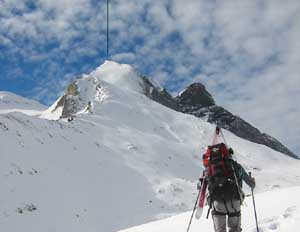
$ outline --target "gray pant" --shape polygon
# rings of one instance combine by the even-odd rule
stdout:
[[[241,226],[240,205],[240,200],[236,200],[232,199],[234,200],[224,201],[214,201],[212,204],[212,215],[215,231],[216,232],[226,232],[226,218],[227,216],[227,221],[229,232],[240,232],[242,231]]]

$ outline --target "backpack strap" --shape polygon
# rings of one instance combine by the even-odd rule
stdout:
[[[210,213],[211,207],[211,203],[210,203],[207,214],[206,219],[208,219]]]

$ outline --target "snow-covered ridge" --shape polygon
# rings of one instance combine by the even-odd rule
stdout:
[[[39,111],[43,110],[47,107],[33,100],[27,99],[16,94],[4,91],[0,91],[0,113],[2,109],[3,111],[1,112],[6,112],[10,111],[11,112],[15,112],[20,110],[24,110]]]
[[[238,136],[256,143],[265,145],[294,158],[299,158],[285,146],[277,140],[268,135],[262,133],[256,128],[239,117],[234,115],[222,107],[216,105],[212,95],[208,92],[203,84],[199,83],[192,84],[182,93],[174,98],[164,89],[156,85],[146,77],[136,72],[130,65],[117,63],[112,61],[105,61],[103,64],[89,74],[84,74],[75,81],[70,84],[64,94],[49,109],[42,113],[41,118],[56,120],[63,118],[71,120],[79,114],[86,113],[93,113],[97,114],[101,109],[100,105],[105,104],[105,100],[118,98],[122,95],[126,97],[134,97],[143,95],[167,107],[180,112],[194,115],[212,123],[216,123],[229,130]],[[118,89],[112,94],[110,93],[112,88]],[[119,96],[115,96],[117,92]]]
[[[98,104],[105,100],[109,95],[108,91],[105,91],[107,85],[117,87],[121,92],[125,91],[132,94],[141,94],[143,91],[143,80],[131,66],[126,64],[121,64],[111,61],[105,61],[103,64],[89,74],[84,74],[78,79],[69,85],[64,95],[57,100],[52,106],[41,115],[42,118],[54,120],[61,118],[69,118],[81,113],[94,112],[97,104]]]

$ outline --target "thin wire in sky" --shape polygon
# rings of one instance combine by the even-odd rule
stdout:
[[[107,5],[107,10],[106,14],[107,18],[106,22],[107,20],[107,25],[105,26],[107,26],[106,30],[107,44],[107,54],[109,57],[109,0],[106,1]]]

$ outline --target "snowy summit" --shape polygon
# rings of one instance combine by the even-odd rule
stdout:
[[[101,102],[110,95],[105,90],[109,84],[110,87],[111,85],[120,87],[123,92],[125,91],[142,93],[142,80],[130,65],[121,64],[111,61],[105,61],[103,64],[89,74],[84,74],[78,79],[69,85],[64,95],[55,102],[48,110],[43,113],[41,117],[44,118],[55,120],[62,118],[72,117],[79,113],[84,113],[89,111],[93,111],[97,108],[97,104]]]

